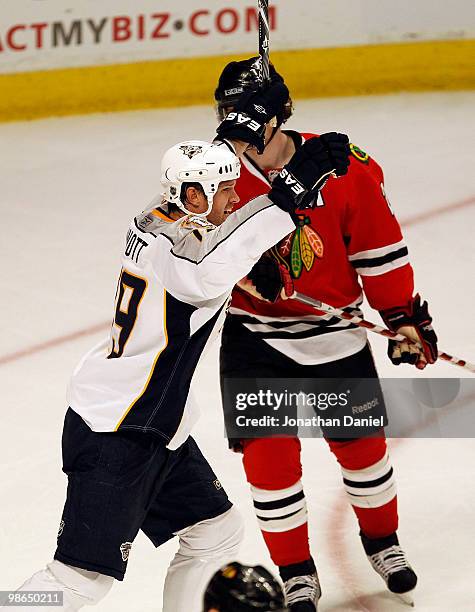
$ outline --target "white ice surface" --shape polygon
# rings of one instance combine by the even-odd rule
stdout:
[[[0,125],[0,210],[1,228],[0,357],[110,320],[120,253],[129,219],[148,204],[159,188],[159,164],[162,151],[179,140],[212,136],[214,123],[213,111],[199,108],[97,115]],[[60,442],[66,382],[77,360],[104,332],[72,340],[0,366],[1,410],[0,471],[0,590],[16,587],[51,558],[65,494],[65,478],[60,469]],[[400,220],[474,197],[474,93],[443,93],[297,102],[292,128],[322,132],[335,130],[349,133],[353,141],[373,155],[385,169],[387,191]],[[398,478],[402,542],[420,578],[415,601],[419,612],[475,611],[475,487],[474,482],[475,446],[473,440],[427,440],[393,441],[392,454]],[[405,610],[405,606],[389,596],[363,556],[354,519],[341,492],[339,471],[322,440],[305,440],[304,445],[304,483],[309,506],[311,543],[323,584],[322,612]],[[475,361],[474,313],[474,250],[475,206],[468,206],[413,225],[405,230],[419,291],[428,298],[442,349]],[[271,566],[256,525],[239,457],[228,452],[222,436],[215,348],[201,367],[196,391],[201,399],[203,415],[194,435],[246,519],[247,533],[240,560]],[[132,550],[126,578],[96,609],[100,612],[160,612],[163,577],[177,543],[171,541],[158,551],[140,534]],[[382,376],[417,375],[407,367],[396,370],[385,357],[385,341],[376,337],[373,344]],[[441,362],[422,375],[452,377],[461,373]]]

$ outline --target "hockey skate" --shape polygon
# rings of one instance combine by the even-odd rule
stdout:
[[[417,576],[408,562],[405,554],[399,545],[397,534],[395,533],[383,538],[374,539],[370,539],[360,532],[360,535],[364,549],[372,566],[378,574],[382,577],[390,591],[395,594],[406,604],[413,606],[414,602],[412,595],[414,589],[417,583]]]
[[[291,612],[317,612],[318,608],[318,601],[321,596],[321,590],[317,572],[312,574],[296,576],[284,581],[284,590],[288,607]]]

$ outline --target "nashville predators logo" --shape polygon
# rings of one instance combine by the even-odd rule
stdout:
[[[322,259],[324,254],[324,244],[322,239],[318,233],[310,226],[310,217],[298,214],[298,222],[296,230],[281,241],[276,249],[272,249],[273,254],[289,271],[293,279],[299,279],[304,268],[308,273],[312,268],[316,259]]]
[[[132,542],[125,542],[120,545],[120,550],[123,562],[124,561],[125,562],[128,560],[130,551],[132,546]]]
[[[203,147],[199,145],[183,145],[179,147],[183,154],[187,156],[190,160],[191,159],[196,155],[202,152],[203,151]]]
[[[180,226],[186,229],[202,229],[208,231],[212,230],[217,227],[211,223],[205,218],[198,216],[189,215],[185,217],[183,221],[181,222]]]

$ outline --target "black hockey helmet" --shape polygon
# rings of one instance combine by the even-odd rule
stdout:
[[[215,573],[208,586],[204,598],[204,612],[214,608],[222,612],[283,612],[287,610],[282,590],[276,579],[263,566],[247,566],[234,561]]]
[[[261,57],[252,57],[248,59],[239,61],[233,61],[227,64],[220,75],[217,87],[214,94],[217,105],[217,115],[221,122],[243,93],[256,91],[262,86]],[[281,110],[277,115],[278,128],[292,115],[292,101],[290,97]],[[284,82],[283,77],[277,72],[271,63],[269,67],[271,81],[279,81]]]

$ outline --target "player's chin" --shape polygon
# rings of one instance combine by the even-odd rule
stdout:
[[[208,220],[212,222],[215,226],[218,226],[222,224],[229,216],[232,212],[232,209],[226,210],[228,209],[224,209],[219,216],[219,218],[216,214],[216,216],[208,217]]]

